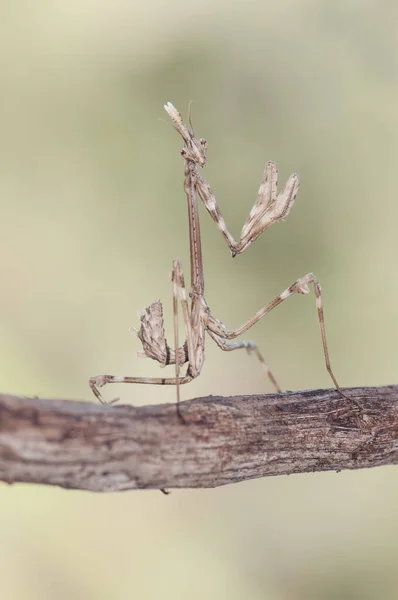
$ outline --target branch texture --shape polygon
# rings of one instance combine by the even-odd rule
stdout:
[[[91,403],[63,400],[47,400],[6,395],[0,395],[0,480],[7,482],[32,482],[100,492],[157,488],[207,488],[265,476],[331,470],[354,469],[398,463],[398,385],[377,388],[354,388],[344,390],[361,408],[334,390],[316,390],[256,396],[216,397],[198,398],[180,403],[181,413],[179,418],[174,404],[138,407],[122,405],[106,406]]]

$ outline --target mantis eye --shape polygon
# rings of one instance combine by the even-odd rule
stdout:
[[[207,147],[207,143],[206,139],[202,138],[200,140],[201,145],[205,148]]]

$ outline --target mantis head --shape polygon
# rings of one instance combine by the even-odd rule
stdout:
[[[169,102],[164,107],[166,111],[172,119],[175,128],[182,137],[186,146],[180,151],[185,160],[191,161],[203,167],[205,166],[206,162],[207,143],[205,139],[201,138],[199,139],[195,138],[190,116],[189,119],[190,126],[188,129],[184,124],[181,115],[175,107]]]

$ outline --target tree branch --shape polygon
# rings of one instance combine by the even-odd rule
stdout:
[[[174,404],[140,407],[124,406],[108,406],[65,400],[46,400],[0,394],[0,480],[8,482],[32,482],[100,492],[150,488],[206,488],[265,476],[304,472],[363,468],[398,463],[398,385],[377,388],[354,388],[345,390],[346,394],[358,402],[361,409],[334,390],[322,390],[244,397],[210,397],[194,399],[180,403],[182,419],[178,415]]]

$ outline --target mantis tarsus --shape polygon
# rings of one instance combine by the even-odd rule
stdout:
[[[255,203],[242,229],[240,240],[236,242],[227,228],[209,184],[204,180],[198,171],[198,166],[204,167],[206,163],[207,141],[195,137],[190,117],[188,127],[184,125],[181,115],[172,104],[168,103],[164,108],[173,121],[173,125],[183,139],[184,145],[181,154],[184,160],[184,188],[188,202],[191,284],[189,295],[191,301],[189,306],[180,258],[174,259],[171,276],[173,291],[174,335],[174,349],[166,341],[163,323],[163,309],[160,301],[153,302],[141,316],[141,328],[136,332],[144,349],[137,354],[154,359],[162,366],[175,364],[175,376],[167,378],[102,375],[91,377],[89,381],[91,389],[100,402],[105,402],[98,388],[108,383],[132,383],[166,385],[176,385],[178,402],[180,398],[179,386],[195,379],[200,373],[204,362],[205,340],[206,331],[222,350],[229,351],[243,348],[256,355],[266,373],[277,392],[282,392],[255,343],[251,341],[232,341],[249,329],[265,315],[291,295],[295,293],[306,294],[310,292],[309,285],[313,283],[316,299],[316,304],[327,371],[337,389],[342,393],[331,368],[326,339],[321,290],[318,280],[313,273],[309,273],[296,281],[273,300],[258,311],[240,327],[230,330],[219,320],[213,316],[204,296],[204,282],[201,241],[197,197],[200,198],[220,230],[234,256],[244,251],[268,227],[287,217],[293,205],[299,186],[298,174],[291,174],[282,192],[277,193],[277,169],[273,162],[267,162]],[[181,347],[178,341],[178,300],[180,300],[187,339]],[[189,363],[185,375],[180,375],[180,366]]]

